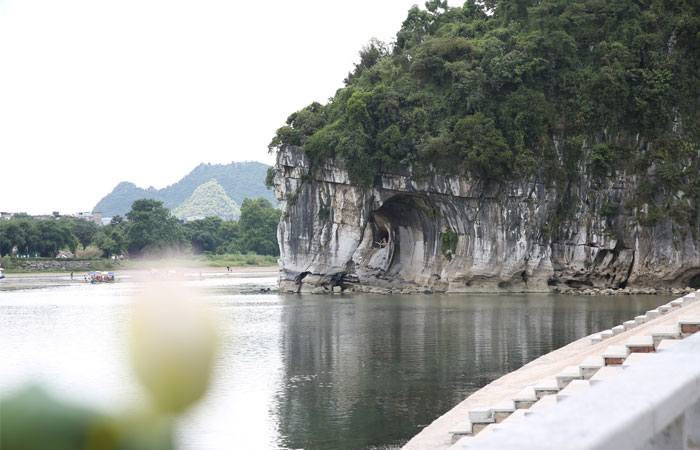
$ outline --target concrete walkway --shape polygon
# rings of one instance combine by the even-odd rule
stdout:
[[[700,301],[688,305],[673,309],[666,314],[603,340],[595,344],[591,344],[591,336],[585,337],[545,355],[494,381],[473,394],[424,429],[404,446],[403,450],[434,449],[447,449],[453,444],[449,431],[467,418],[469,410],[490,407],[516,394],[526,387],[545,377],[552,377],[569,366],[576,366],[588,357],[602,355],[609,346],[619,345],[623,347],[630,337],[638,335],[650,335],[654,327],[660,325],[674,325],[681,315],[700,315]]]

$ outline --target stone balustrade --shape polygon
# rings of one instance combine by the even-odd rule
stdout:
[[[641,450],[700,449],[700,333],[696,333],[663,352],[644,359],[624,369],[618,368],[603,382],[593,384],[584,394],[571,395],[559,402],[505,428],[500,428],[482,438],[458,443],[453,447],[479,450],[526,449],[590,449]]]
[[[589,356],[575,366],[568,366],[555,375],[541,379],[492,408],[486,407],[470,410],[468,419],[451,430],[454,444],[452,450],[467,449],[556,449],[560,448],[583,449],[700,449],[700,332],[700,317],[697,313],[698,308],[690,308],[696,313],[686,314],[687,307],[699,299],[694,293],[685,296],[611,330],[606,330],[592,337],[591,342],[595,344],[658,318],[676,309],[685,314],[676,317],[671,324],[644,327],[646,331],[618,341],[598,354]]]

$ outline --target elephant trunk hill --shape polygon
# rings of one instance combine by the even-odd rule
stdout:
[[[278,154],[276,168],[268,176],[285,208],[279,228],[283,289],[295,291],[355,289],[379,292],[515,290],[538,291],[586,288],[700,287],[700,3],[683,0],[609,0],[467,1],[460,7],[449,7],[446,1],[430,0],[421,8],[413,6],[391,44],[373,40],[360,51],[360,60],[328,104],[313,103],[290,115],[268,146]]]
[[[613,288],[653,286],[684,287],[700,273],[700,244],[697,231],[688,223],[679,223],[672,217],[663,217],[654,224],[641,224],[637,218],[640,207],[610,215],[600,212],[610,204],[623,205],[635,196],[639,181],[638,176],[622,173],[599,183],[583,173],[565,194],[539,180],[491,185],[464,177],[435,175],[427,179],[415,180],[409,167],[382,172],[375,187],[367,188],[352,184],[341,162],[329,159],[308,179],[309,162],[301,148],[289,147],[278,153],[275,181],[276,197],[287,200],[278,230],[282,268],[280,284],[283,291],[320,292],[334,288],[382,292],[448,291],[455,292],[503,290],[516,291],[547,291],[554,288],[587,286]],[[573,212],[560,218],[562,206]]]

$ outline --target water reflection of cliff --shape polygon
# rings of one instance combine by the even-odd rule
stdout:
[[[355,449],[399,446],[426,425],[480,387],[537,357],[594,331],[610,327],[654,305],[653,298],[576,298],[531,295],[527,296],[457,296],[349,297],[293,296],[285,297],[282,318],[281,349],[285,382],[276,400],[281,446],[289,448],[322,449]]]

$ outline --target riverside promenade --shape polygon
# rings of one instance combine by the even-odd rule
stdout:
[[[692,435],[692,429],[700,430],[700,332],[690,337],[700,326],[700,291],[675,300],[608,330],[588,336],[541,357],[491,383],[473,394],[424,429],[404,446],[405,450],[425,449],[508,448],[636,449],[697,448],[687,443],[700,443],[700,437]]]

